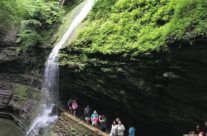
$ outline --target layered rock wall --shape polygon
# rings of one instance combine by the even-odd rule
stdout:
[[[75,97],[82,106],[89,104],[100,113],[104,113],[108,115],[109,122],[117,117],[122,119],[124,124],[129,125],[134,124],[137,129],[137,133],[141,135],[146,136],[165,134],[169,136],[177,136],[187,132],[198,122],[205,120],[207,117],[205,110],[207,108],[205,103],[207,99],[206,92],[207,74],[207,62],[206,60],[207,44],[206,40],[198,40],[193,46],[189,45],[185,46],[177,43],[169,47],[169,51],[162,53],[155,53],[151,56],[138,58],[134,61],[122,60],[108,56],[99,56],[88,58],[89,62],[81,61],[81,54],[70,53],[71,57],[70,64],[66,66],[61,67],[60,76],[60,98],[62,105],[66,105],[68,98]],[[84,66],[81,68],[77,66]],[[82,113],[81,109],[79,112]]]
[[[48,51],[43,50],[45,49],[37,48],[32,51],[34,52],[22,54],[17,52],[18,46],[11,41],[9,42],[2,42],[0,48],[0,116],[8,116],[14,120],[22,129],[26,129],[33,117],[37,108],[40,97],[40,93],[42,78],[42,70],[43,72],[45,58]]]

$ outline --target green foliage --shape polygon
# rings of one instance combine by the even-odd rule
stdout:
[[[48,2],[50,3],[45,2],[42,0],[38,0],[36,1],[30,1],[32,2],[28,5],[26,5],[26,11],[27,15],[25,15],[24,20],[21,21],[20,32],[19,30],[18,38],[17,42],[21,43],[21,47],[19,51],[24,51],[22,52],[29,51],[33,47],[42,43],[43,40],[42,37],[46,37],[44,31],[48,31],[48,30],[52,29],[55,24],[60,23],[64,12],[63,11],[59,6],[57,2]]]
[[[30,17],[28,18],[32,18],[37,20],[42,23],[43,27],[46,28],[50,28],[53,24],[58,23],[60,22],[63,14],[64,13],[62,9],[60,8],[58,3],[54,2],[47,3],[43,1],[39,0],[40,1],[34,1],[32,5],[32,8],[34,9],[27,11],[30,13]]]
[[[207,0],[99,0],[96,4],[91,13],[85,21],[82,26],[78,32],[78,36],[74,42],[67,47],[68,50],[77,49],[85,53],[91,54],[95,53],[108,54],[118,54],[122,56],[136,56],[142,53],[148,54],[150,52],[154,51],[158,51],[164,47],[170,42],[177,40],[188,40],[195,37],[200,36],[206,36],[207,24],[207,11],[206,13],[207,5]]]
[[[47,2],[44,0],[1,0],[0,3],[1,6],[0,11],[0,18],[1,24],[0,26],[1,28],[14,26],[18,28],[20,25],[20,29],[17,42],[21,44],[21,49],[20,47],[19,51],[26,51],[32,47],[36,45],[41,44],[43,40],[42,37],[49,37],[46,35],[47,36],[43,35],[47,33],[43,32],[53,30],[55,25],[61,22],[64,12],[64,10],[60,7],[58,2],[53,0],[49,2]]]
[[[12,25],[16,23],[18,20],[18,16],[22,16],[23,12],[22,14],[22,10],[19,9],[19,5],[17,0],[1,0],[0,3],[1,6],[0,11],[0,18],[1,24],[5,25],[9,26],[7,25]]]
[[[26,102],[26,100],[30,99],[37,100],[37,102],[40,98],[40,96],[39,92],[33,89],[28,87],[28,86],[17,84],[16,83],[14,87],[15,87],[14,95],[18,97],[18,100],[20,104],[24,104],[22,103]]]
[[[174,3],[180,3],[175,6],[175,13],[173,18],[170,23],[170,36],[176,40],[186,40],[194,38],[198,36],[206,36],[207,34],[207,11],[206,13],[207,5],[207,1],[205,0],[181,0],[183,1],[174,0]]]
[[[35,30],[27,29],[22,29],[18,35],[19,39],[18,37],[18,42],[21,42],[21,49],[20,47],[18,51],[20,52],[21,51],[25,52],[30,50],[31,49],[36,45],[38,45],[38,43],[41,43],[41,35],[36,32]]]

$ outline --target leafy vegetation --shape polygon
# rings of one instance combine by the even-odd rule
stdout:
[[[140,54],[147,54],[153,51],[158,51],[165,48],[168,43],[172,43],[175,41],[190,41],[199,36],[206,36],[207,31],[207,11],[206,13],[207,4],[207,0],[98,0],[91,13],[78,30],[78,37],[68,46],[66,50],[71,51],[78,51],[87,54],[93,54],[98,53],[106,55],[117,55],[135,57]],[[19,25],[20,29],[17,42],[21,44],[20,51],[27,51],[33,47],[39,45],[48,40],[54,30],[56,24],[60,23],[64,12],[63,10],[58,4],[56,0],[50,0],[47,2],[44,0],[1,0],[0,18],[1,23],[0,27]],[[83,0],[73,0],[72,3],[78,3]]]
[[[23,9],[20,8],[20,5],[17,0],[1,0],[0,3],[1,6],[0,11],[0,17],[1,25],[11,25],[15,24],[18,20],[19,18],[17,17],[23,16],[24,13],[22,12],[24,12]],[[19,0],[21,1],[23,0]]]
[[[21,47],[23,48],[19,48],[23,51],[28,51],[32,47],[36,45],[41,44],[43,40],[47,38],[47,35],[45,34],[49,34],[44,32],[46,31],[50,31],[54,26],[56,24],[60,23],[62,17],[64,12],[63,11],[56,2],[45,2],[41,0],[37,1],[33,1],[30,6],[31,6],[27,12],[30,14],[24,18],[26,19],[24,20],[22,20],[21,23],[20,31],[18,37],[18,42],[21,42]]]
[[[51,31],[52,31],[55,25],[61,22],[62,17],[64,12],[62,8],[60,7],[58,2],[54,1],[46,2],[43,0],[2,0],[0,3],[3,6],[0,10],[1,14],[0,15],[0,19],[5,25],[12,26],[16,26],[14,27],[20,26],[20,29],[17,42],[21,45],[20,51],[27,51],[33,47],[37,45],[42,43],[43,39],[43,36],[47,38],[49,33],[45,33]]]
[[[183,40],[185,41],[192,40],[196,37],[201,36],[207,36],[207,11],[206,13],[207,5],[207,0],[99,0],[96,4],[91,13],[79,29],[78,32],[78,37],[65,50],[72,51],[70,50],[77,51],[87,54],[93,54],[97,53],[107,55],[120,55],[123,57],[135,57],[140,54],[147,54],[153,51],[158,51],[165,48],[167,44],[176,41]]]

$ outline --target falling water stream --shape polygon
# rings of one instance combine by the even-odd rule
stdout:
[[[40,129],[43,128],[47,127],[52,123],[58,118],[57,112],[56,112],[58,104],[58,91],[59,85],[58,87],[59,79],[59,74],[58,55],[59,51],[71,35],[75,29],[87,15],[89,13],[93,6],[94,2],[94,0],[86,0],[82,8],[78,14],[74,18],[66,32],[63,36],[61,40],[56,44],[49,56],[47,60],[45,65],[44,80],[42,88],[43,97],[42,100],[39,114],[37,116],[33,121],[26,135],[29,136],[38,136],[39,134]]]

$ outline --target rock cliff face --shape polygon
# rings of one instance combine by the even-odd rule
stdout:
[[[40,91],[42,79],[42,70],[44,66],[46,54],[47,54],[47,50],[41,49],[36,49],[32,52],[28,54],[18,54],[17,51],[18,46],[14,43],[13,39],[8,39],[8,41],[1,42],[0,47],[0,116],[8,116],[14,119],[17,124],[23,129],[27,127],[33,117],[34,112],[40,98]],[[11,36],[7,36],[8,37],[12,38]]]
[[[182,49],[179,42],[169,47],[169,51],[164,53],[155,53],[148,57],[140,57],[139,59],[132,61],[118,59],[116,56],[111,57],[98,55],[88,58],[88,62],[84,61],[81,61],[81,55],[73,52],[66,52],[71,55],[70,65],[62,66],[60,72],[60,98],[62,105],[66,105],[68,97],[75,97],[82,106],[89,104],[100,113],[106,113],[110,121],[111,120],[120,117],[126,125],[134,124],[137,128],[137,133],[144,136],[159,135],[177,136],[189,131],[190,126],[195,126],[195,123],[206,119],[207,115],[205,111],[207,98],[206,94],[207,72],[207,61],[206,57],[207,48],[207,44],[206,40],[200,40],[195,42],[193,46],[190,45],[182,46]]]

